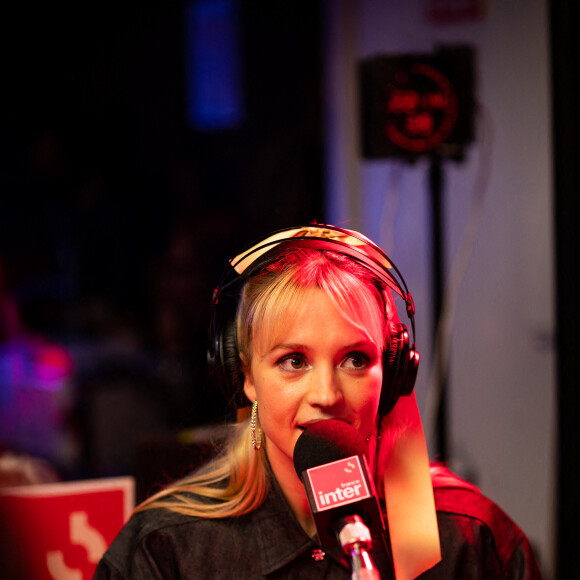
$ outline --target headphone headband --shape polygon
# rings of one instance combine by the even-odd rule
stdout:
[[[395,265],[383,250],[364,235],[354,231],[323,224],[296,228],[288,228],[277,231],[241,253],[230,261],[232,268],[241,276],[248,277],[252,275],[270,261],[268,257],[272,254],[274,258],[283,254],[286,247],[306,247],[324,250],[331,250],[348,255],[365,266],[404,300],[409,318],[414,317],[414,304],[403,277]],[[396,275],[390,274],[391,269]]]
[[[362,234],[353,231],[326,225],[321,227],[315,225],[296,228],[290,228],[279,230],[242,253],[231,261],[240,275],[246,267],[248,259],[252,254],[256,254],[252,261],[270,247],[274,246],[281,242],[296,238],[325,240],[342,243],[347,246],[360,248],[361,253],[366,253],[387,268],[391,268],[391,264],[385,253],[377,246]]]

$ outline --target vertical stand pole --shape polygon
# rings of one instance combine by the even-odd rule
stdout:
[[[444,288],[444,252],[442,202],[443,190],[443,180],[442,161],[439,156],[432,156],[431,161],[429,175],[432,227],[432,280],[433,302],[433,339],[437,341],[437,331],[441,316],[443,306]],[[447,382],[447,363],[443,358],[445,349],[435,348],[433,352],[437,353],[438,359],[434,361],[437,392],[440,396],[437,402],[436,419],[436,446],[435,453],[436,459],[445,463],[448,459],[448,428],[447,423],[448,419]]]

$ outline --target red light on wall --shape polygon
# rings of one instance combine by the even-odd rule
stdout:
[[[394,89],[387,96],[387,111],[391,114],[398,114],[412,111],[416,108],[420,101],[420,95],[416,91],[408,90],[402,90]]]
[[[397,75],[396,80],[397,84],[388,84],[385,90],[386,108],[388,115],[384,124],[384,133],[393,144],[407,151],[420,153],[432,151],[445,142],[455,127],[458,115],[457,95],[449,79],[439,70],[430,65],[419,62],[412,65],[407,75]],[[408,105],[404,108],[392,106],[391,99],[400,100],[399,94],[414,96],[405,100]],[[407,86],[401,87],[401,82]]]
[[[410,115],[405,121],[404,132],[408,135],[414,137],[419,137],[428,136],[434,132],[434,118],[432,114],[428,112],[421,112]],[[388,136],[390,127],[386,126],[385,130]],[[391,137],[396,138],[396,133]]]
[[[449,102],[448,96],[440,93],[429,94],[423,95],[422,99],[422,103],[424,107],[429,107],[434,108],[443,109],[447,107]]]
[[[414,158],[419,155],[445,151],[461,152],[463,145],[473,140],[472,50],[466,47],[442,49],[434,55],[418,55],[402,57],[377,57],[361,64],[361,101],[364,156],[372,158],[395,156],[406,156]]]
[[[487,11],[487,0],[429,0],[424,4],[428,18],[432,22],[442,24],[476,21],[484,18]]]

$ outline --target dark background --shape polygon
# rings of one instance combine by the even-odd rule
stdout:
[[[0,246],[10,289],[48,277],[66,301],[102,297],[126,314],[142,319],[151,291],[151,269],[166,257],[174,237],[186,231],[197,251],[201,278],[209,274],[213,284],[226,256],[267,231],[322,216],[321,14],[317,2],[294,2],[274,7],[266,1],[240,2],[241,62],[243,69],[244,119],[239,127],[218,131],[197,131],[186,122],[184,1],[149,1],[137,3],[97,4],[91,7],[51,4],[10,9],[2,19],[2,86],[0,172],[2,195],[0,218]]]
[[[556,557],[558,578],[576,578],[580,569],[580,560],[578,522],[580,518],[580,469],[578,459],[580,455],[580,387],[579,383],[580,367],[578,330],[580,326],[580,238],[578,234],[578,219],[580,215],[580,171],[578,162],[580,151],[578,136],[580,129],[580,117],[577,100],[580,74],[580,51],[578,47],[577,21],[572,4],[564,0],[551,0],[549,13],[551,26],[554,170],[556,253],[556,309],[558,345],[558,411],[557,420],[558,438],[556,520]]]
[[[242,120],[237,125],[210,131],[193,127],[187,117],[187,48],[185,12],[190,1],[148,0],[137,3],[20,3],[4,8],[0,24],[1,83],[0,130],[0,298],[15,301],[26,337],[40,336],[65,347],[74,360],[74,404],[70,421],[82,444],[81,464],[59,469],[64,477],[102,476],[134,471],[133,451],[146,434],[171,433],[222,419],[224,401],[205,383],[205,353],[211,296],[228,259],[256,239],[273,230],[323,218],[322,13],[319,1],[274,3],[263,0],[238,2],[237,24],[240,38]]]

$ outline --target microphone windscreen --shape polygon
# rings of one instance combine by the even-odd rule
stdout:
[[[346,422],[334,419],[330,419],[314,423],[305,429],[298,439],[293,454],[294,467],[300,478],[303,472],[308,469],[356,455],[367,455],[368,447],[365,440],[356,429]]]

